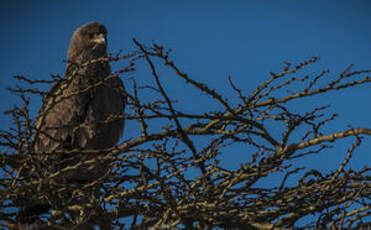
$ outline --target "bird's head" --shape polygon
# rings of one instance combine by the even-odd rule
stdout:
[[[107,31],[105,27],[101,24],[97,22],[93,22],[82,26],[77,29],[73,34],[68,52],[68,59],[72,61],[77,61],[78,56],[80,60],[84,59],[86,61],[91,58],[96,58],[101,57],[106,55],[107,41]]]

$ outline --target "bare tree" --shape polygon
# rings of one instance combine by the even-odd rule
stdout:
[[[324,96],[332,92],[370,83],[369,70],[353,70],[353,66],[349,66],[340,74],[331,77],[327,70],[311,76],[300,77],[301,72],[315,64],[319,59],[315,57],[298,64],[285,63],[282,71],[273,74],[248,95],[241,85],[236,85],[230,77],[227,82],[236,94],[225,95],[196,80],[182,71],[170,58],[168,50],[155,44],[148,47],[134,40],[137,51],[123,56],[117,55],[104,60],[121,64],[122,68],[108,77],[114,77],[132,72],[137,64],[145,62],[152,74],[152,84],[138,86],[134,80],[126,80],[128,107],[124,116],[112,117],[108,119],[125,119],[134,130],[125,130],[124,141],[117,147],[85,151],[78,149],[51,154],[92,154],[95,158],[71,164],[55,163],[64,167],[49,169],[46,162],[41,161],[34,149],[34,137],[38,131],[29,113],[30,95],[44,95],[35,85],[51,82],[32,80],[19,76],[18,80],[29,83],[31,87],[10,89],[24,101],[23,106],[17,106],[6,112],[13,116],[14,128],[0,131],[1,159],[1,198],[0,225],[5,228],[62,229],[91,229],[95,224],[102,229],[282,229],[302,228],[333,229],[357,228],[370,225],[370,168],[352,169],[347,165],[354,152],[367,135],[371,135],[371,129],[348,127],[333,133],[326,132],[326,125],[336,118],[336,114],[329,114],[327,105],[320,105],[302,113],[292,110],[291,101],[305,100],[317,95]],[[163,84],[167,77],[175,77],[193,87],[219,105],[213,109],[190,113],[178,106],[180,98],[171,98]],[[343,151],[348,152],[342,163],[327,174],[314,169],[296,167],[293,160],[322,153],[343,138],[354,138],[354,143]],[[56,179],[61,174],[80,167],[86,168],[98,161],[108,161],[112,168],[108,174],[90,183],[75,185],[64,183]],[[250,158],[236,169],[228,169],[219,158],[226,153],[235,145],[243,146],[242,151]],[[50,210],[35,214],[29,223],[19,223],[19,208],[31,200],[49,204]],[[260,181],[277,173],[283,173],[283,178],[268,186],[259,186]],[[173,71],[173,76],[160,76],[158,68],[167,68]],[[270,131],[271,126],[283,127],[278,134]],[[293,183],[286,182],[296,175],[298,179]],[[32,176],[24,171],[33,171]]]

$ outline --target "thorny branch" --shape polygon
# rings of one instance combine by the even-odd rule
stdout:
[[[44,215],[35,217],[37,229],[84,229],[97,225],[102,229],[176,229],[211,229],[215,227],[231,229],[290,229],[294,227],[339,229],[366,226],[367,218],[370,214],[371,168],[351,169],[349,163],[357,148],[371,133],[371,128],[350,128],[331,133],[326,132],[326,125],[336,118],[338,114],[326,115],[327,106],[319,106],[302,114],[291,111],[290,102],[370,83],[369,70],[352,71],[353,66],[348,66],[340,75],[329,77],[329,70],[325,70],[314,76],[297,77],[298,73],[319,61],[314,57],[296,65],[287,62],[280,73],[270,73],[270,77],[249,94],[229,76],[228,81],[235,95],[226,95],[188,76],[170,58],[170,51],[156,44],[148,47],[134,40],[139,50],[128,55],[111,57],[96,61],[122,62],[123,67],[106,78],[118,77],[134,71],[134,66],[145,65],[149,67],[154,83],[138,87],[134,80],[131,88],[126,80],[128,107],[124,117],[109,117],[105,122],[115,119],[124,119],[139,130],[125,130],[123,142],[114,148],[87,151],[75,149],[50,153],[36,153],[33,149],[35,140],[40,133],[43,117],[58,101],[52,100],[38,118],[38,126],[30,114],[29,108],[33,94],[46,95],[34,85],[62,81],[66,85],[74,75],[63,78],[54,76],[52,81],[31,80],[23,76],[15,77],[32,88],[17,87],[10,90],[20,96],[24,104],[7,111],[13,118],[14,126],[8,130],[0,130],[1,164],[0,196],[1,200],[0,225],[5,228],[19,228],[17,209],[30,200],[48,202],[52,208]],[[194,113],[186,113],[169,94],[163,83],[169,77],[175,77],[202,92],[220,105],[221,109],[210,108]],[[312,154],[320,154],[342,139],[354,137],[356,141],[346,152],[341,165],[326,174],[315,169],[296,167],[293,159],[307,157]],[[83,166],[93,165],[103,161],[110,162],[111,172],[94,182],[78,186],[57,182],[60,175]],[[64,154],[69,155],[94,154],[97,158],[66,165],[57,170],[48,168],[47,162],[40,161],[45,154]],[[244,148],[234,150],[250,156],[235,169],[227,168],[220,157],[229,154],[230,147],[243,144]],[[282,174],[281,179],[267,187],[258,184],[265,178],[277,175]],[[160,76],[161,68],[168,68],[173,71],[174,76]],[[272,124],[282,128],[280,135],[274,135],[269,130]],[[63,92],[58,92],[54,97],[64,101]],[[303,219],[309,216],[314,220],[303,224]],[[23,171],[35,172],[32,177],[27,177]],[[150,98],[142,96],[150,90],[153,94]],[[232,103],[232,96],[239,102]],[[78,93],[91,90],[87,88]]]

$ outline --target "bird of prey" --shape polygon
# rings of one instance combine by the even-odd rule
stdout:
[[[125,104],[125,93],[122,81],[116,76],[112,76],[108,61],[104,60],[107,55],[106,51],[107,43],[107,30],[101,23],[93,22],[80,27],[73,34],[68,52],[68,61],[64,78],[53,86],[45,98],[37,119],[37,129],[38,135],[35,142],[35,153],[48,153],[72,150],[84,150],[84,154],[77,158],[72,155],[61,154],[54,157],[57,161],[66,158],[70,159],[70,163],[76,163],[82,160],[90,160],[94,152],[89,155],[88,150],[93,152],[115,146],[122,134],[124,125],[123,115]],[[96,162],[95,167],[90,166],[74,172],[69,177],[74,180],[89,181],[101,176],[106,167]]]
[[[116,75],[112,75],[108,61],[106,49],[107,45],[107,31],[104,25],[94,22],[79,27],[73,34],[68,51],[68,61],[64,77],[53,86],[43,100],[43,104],[37,117],[34,142],[34,151],[39,158],[27,171],[22,173],[25,178],[43,178],[69,167],[75,169],[66,171],[54,179],[55,184],[62,188],[74,184],[78,186],[94,181],[105,176],[109,169],[107,162],[96,158],[103,150],[114,146],[119,140],[122,134],[124,126],[123,115],[126,101],[124,85]],[[27,204],[21,205],[19,216],[21,222],[26,222],[38,215],[47,211],[51,207],[48,200],[38,198],[40,195],[34,194],[35,198],[29,197],[25,198]],[[70,192],[61,196],[69,196]],[[93,163],[83,164],[89,161]]]
[[[43,100],[43,104],[37,117],[34,142],[35,161],[20,175],[30,180],[49,177],[52,173],[60,175],[52,179],[55,183],[49,187],[49,191],[64,189],[73,184],[77,188],[84,184],[90,183],[104,177],[109,172],[108,161],[97,158],[106,149],[114,146],[119,140],[122,134],[124,126],[123,116],[125,107],[126,96],[123,82],[115,75],[111,74],[106,51],[107,45],[107,30],[103,25],[97,22],[93,22],[80,27],[73,34],[68,52],[68,59],[65,76],[53,86]],[[37,215],[47,212],[54,204],[50,203],[50,199],[38,194],[31,194],[25,197],[18,216],[21,223],[32,223]],[[70,190],[60,195],[54,200],[62,200],[72,194]],[[71,168],[61,173],[65,168]]]

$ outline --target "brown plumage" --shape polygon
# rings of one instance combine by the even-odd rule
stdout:
[[[88,165],[84,164],[74,169],[61,174],[53,179],[60,187],[73,185],[78,186],[102,178],[110,170],[109,163],[96,158],[101,150],[112,147],[118,142],[122,134],[124,125],[123,115],[125,106],[125,91],[122,81],[116,76],[112,76],[109,64],[106,59],[107,31],[105,27],[99,23],[95,22],[79,27],[73,34],[68,52],[68,61],[64,78],[55,84],[43,100],[43,104],[37,118],[35,136],[35,145],[34,149],[38,156],[42,156],[38,164],[20,174],[27,178],[44,177],[56,172],[68,166],[73,166],[80,162],[85,162],[93,159],[93,163]],[[29,197],[26,205],[21,208],[19,216],[21,222],[29,222],[34,217],[46,211],[51,207],[49,202],[36,199]],[[74,154],[68,154],[68,150],[74,152]],[[61,196],[69,196],[67,193]]]
[[[40,131],[35,143],[35,152],[49,152],[82,149],[85,153],[78,157],[62,155],[53,160],[60,160],[62,157],[71,159],[71,163],[77,163],[78,161],[91,159],[92,155],[86,154],[86,150],[98,150],[113,147],[118,141],[123,131],[124,124],[124,120],[118,116],[123,115],[125,103],[124,88],[122,81],[117,77],[110,76],[110,67],[108,62],[100,60],[106,56],[106,50],[107,32],[104,26],[96,22],[80,26],[73,34],[68,52],[68,62],[64,79],[53,86],[43,102],[44,102],[39,114],[37,125]],[[66,176],[80,181],[97,179],[102,173],[100,169],[106,169],[106,165],[99,165],[97,163],[96,167],[89,167],[89,170],[80,170]],[[77,173],[77,177],[72,175]]]

